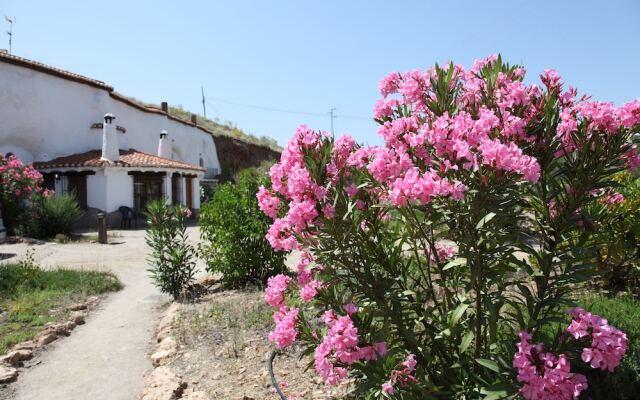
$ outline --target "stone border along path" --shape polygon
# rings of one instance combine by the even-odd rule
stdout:
[[[167,296],[161,295],[153,285],[148,275],[146,261],[147,249],[144,239],[144,230],[132,231],[118,231],[119,236],[109,240],[112,244],[82,243],[58,244],[52,243],[30,246],[23,244],[0,245],[0,253],[16,253],[19,256],[2,262],[14,262],[30,248],[34,248],[37,262],[44,268],[60,266],[79,269],[108,270],[114,272],[125,286],[120,292],[110,294],[87,319],[85,324],[76,328],[70,337],[60,339],[50,345],[38,358],[37,364],[27,368],[22,368],[17,382],[0,391],[0,399],[23,400],[132,400],[137,398],[142,391],[146,374],[153,369],[149,355],[155,340],[155,331],[161,306],[171,300]],[[197,227],[189,227],[188,232],[193,241],[200,235]]]

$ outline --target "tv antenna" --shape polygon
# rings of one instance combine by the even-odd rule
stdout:
[[[9,54],[13,53],[12,52],[12,46],[13,28],[13,24],[16,20],[15,17],[11,17],[11,18],[5,15],[5,19],[9,24],[9,30],[6,32],[9,38]]]

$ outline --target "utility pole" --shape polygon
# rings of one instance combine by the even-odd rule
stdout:
[[[202,99],[203,111],[205,119],[206,119],[207,116],[206,111],[205,96],[203,87],[201,87]]]
[[[5,16],[6,21],[9,23],[9,30],[6,32],[9,38],[9,54],[13,53],[12,52],[12,46],[13,28],[13,24],[15,20],[15,17],[11,18],[7,16]]]
[[[331,108],[329,114],[330,114],[331,122],[331,132],[333,136],[334,134],[334,120],[336,117],[334,113],[334,111],[337,109],[335,108]]]

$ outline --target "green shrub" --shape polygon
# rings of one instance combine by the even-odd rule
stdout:
[[[256,195],[260,186],[267,182],[266,174],[256,169],[248,169],[241,172],[236,179],[237,183],[226,183],[218,187],[211,200],[202,207],[200,218],[202,241],[201,250],[206,259],[208,271],[212,273],[222,273],[224,284],[231,286],[240,286],[250,284],[264,284],[269,277],[285,271],[284,254],[273,251],[265,237],[268,227],[272,221],[259,211]]]
[[[575,363],[576,367],[582,367],[580,371],[588,377],[589,387],[587,393],[581,398],[590,399],[628,400],[637,399],[640,392],[640,302],[630,297],[616,298],[608,298],[604,296],[598,295],[596,296],[585,296],[579,302],[583,308],[597,315],[605,315],[610,324],[618,328],[627,334],[628,340],[628,351],[618,368],[612,373],[607,373],[589,368],[585,363]]]
[[[146,241],[151,250],[148,260],[150,267],[149,272],[157,287],[164,293],[170,294],[177,300],[181,293],[193,280],[196,267],[196,253],[193,247],[188,241],[185,222],[190,216],[190,211],[181,205],[173,206],[168,206],[162,198],[149,204],[147,213],[148,221],[148,226],[146,234]]]
[[[34,200],[30,210],[24,214],[18,232],[23,235],[39,238],[51,238],[60,235],[69,236],[73,230],[76,221],[82,215],[82,211],[79,206],[75,198],[72,194],[65,194],[61,195],[42,196]]]
[[[601,224],[598,230],[598,237],[601,243],[598,253],[598,267],[602,276],[604,288],[613,292],[628,291],[638,295],[640,291],[640,178],[634,176],[627,172],[616,175],[615,180],[621,185],[616,189],[625,198],[621,203],[604,207],[600,205],[602,209]]]

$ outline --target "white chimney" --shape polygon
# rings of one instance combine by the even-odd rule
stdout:
[[[161,157],[170,159],[171,157],[171,143],[167,136],[168,136],[168,134],[166,130],[162,130],[160,134],[160,137],[158,147],[158,156]]]
[[[102,142],[102,153],[101,160],[114,162],[119,160],[119,148],[117,135],[116,131],[116,127],[112,121],[116,118],[112,113],[108,113],[104,115],[103,133]]]

